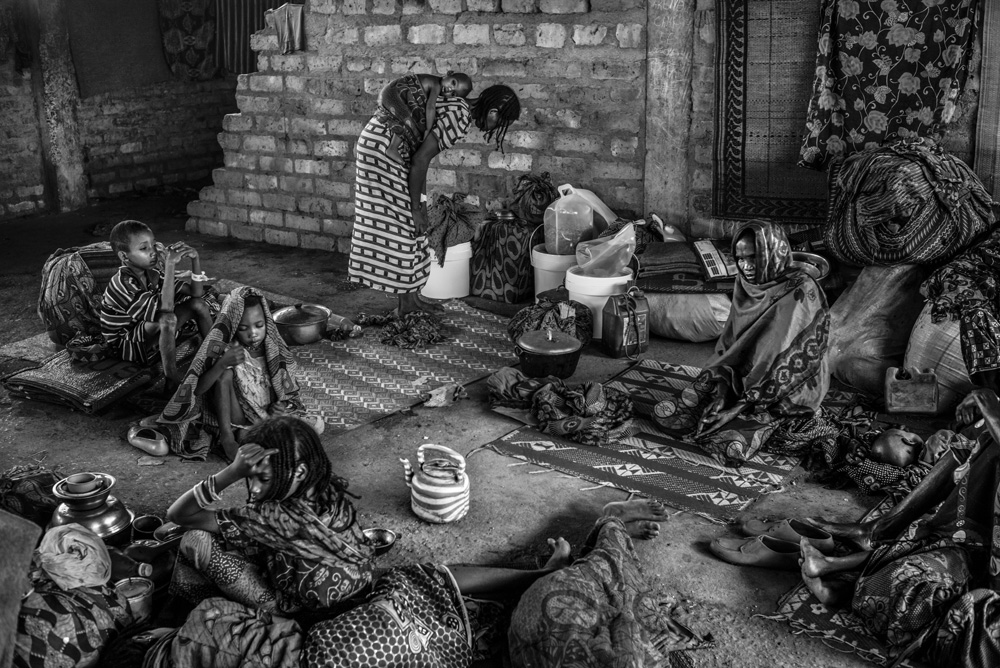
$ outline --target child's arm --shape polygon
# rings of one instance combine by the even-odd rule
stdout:
[[[212,388],[222,375],[226,369],[243,363],[245,359],[245,353],[243,348],[238,342],[227,349],[215,362],[209,369],[203,372],[199,378],[195,391],[196,396],[201,396]]]
[[[167,312],[172,311],[176,294],[188,294],[196,296],[191,284],[175,279],[176,263],[185,258],[191,258],[194,266],[200,266],[198,262],[198,252],[183,242],[178,242],[168,247],[164,265],[163,285],[161,291],[161,309]]]
[[[425,113],[426,111],[426,124],[427,128],[424,137],[425,138],[432,132],[436,119],[436,104],[437,98],[440,92],[440,87],[441,80],[437,77],[426,77],[425,91],[427,99]]]

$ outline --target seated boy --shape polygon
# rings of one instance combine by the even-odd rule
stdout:
[[[197,258],[197,252],[186,244],[178,243],[168,247],[164,262],[164,276],[155,267],[157,252],[153,233],[146,224],[133,220],[118,222],[111,232],[110,239],[113,250],[121,260],[122,266],[106,288],[102,301],[101,316],[102,334],[111,352],[126,361],[149,365],[159,351],[165,375],[173,382],[182,380],[177,368],[175,339],[177,330],[190,320],[195,320],[202,336],[206,335],[212,324],[209,306],[202,298],[191,297],[175,305],[175,295],[191,295],[191,286],[183,281],[175,281],[175,265],[183,258]]]

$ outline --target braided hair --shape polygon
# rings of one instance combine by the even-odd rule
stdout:
[[[494,140],[497,148],[503,152],[503,142],[510,124],[518,119],[521,111],[519,99],[513,89],[505,85],[497,84],[484,90],[478,98],[472,104],[471,114],[476,127],[484,132],[487,142]],[[497,124],[491,129],[487,130],[486,125],[489,112],[494,109],[497,111]]]
[[[259,497],[256,501],[280,501],[302,497],[310,494],[321,512],[331,510],[345,494],[352,496],[347,490],[349,484],[347,480],[333,473],[330,461],[323,449],[316,431],[304,421],[292,416],[279,416],[267,419],[251,428],[243,440],[247,443],[256,443],[267,449],[278,449],[277,453],[272,454],[270,458],[273,474],[272,484],[265,497]],[[306,476],[296,490],[289,496],[295,471],[299,464],[304,464],[307,470]]]

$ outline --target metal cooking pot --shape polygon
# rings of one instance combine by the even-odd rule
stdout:
[[[582,352],[582,343],[574,337],[563,332],[546,329],[526,332],[518,339],[515,351],[521,362],[521,370],[527,377],[536,378],[550,376],[565,379],[573,375]]]
[[[281,308],[272,314],[279,333],[284,341],[289,345],[301,345],[313,343],[322,339],[326,332],[327,321],[332,313],[329,308],[316,304],[298,304]]]

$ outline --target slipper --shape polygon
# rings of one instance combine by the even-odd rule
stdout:
[[[828,532],[795,519],[789,519],[773,522],[765,522],[754,519],[742,524],[741,529],[748,536],[766,535],[780,540],[797,543],[804,538],[821,552],[828,554],[833,552],[835,545],[832,535]]]
[[[153,456],[164,456],[169,454],[169,446],[166,437],[155,429],[138,425],[134,425],[129,429],[127,439],[129,444]]]
[[[796,571],[800,570],[799,560],[800,548],[798,544],[773,538],[765,534],[747,539],[714,538],[708,547],[714,555],[731,564],[755,566],[767,568]]]

